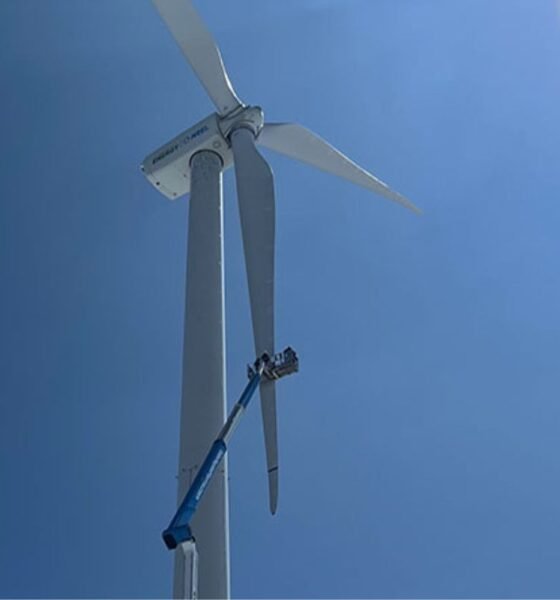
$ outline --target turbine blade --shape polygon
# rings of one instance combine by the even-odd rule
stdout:
[[[262,421],[265,434],[265,443],[269,493],[269,507],[271,514],[275,514],[277,509],[278,497],[278,453],[277,430],[276,403],[276,393],[275,382],[267,380],[261,383],[260,388]]]
[[[232,132],[231,139],[234,159],[237,191],[249,290],[256,355],[260,356],[264,351],[272,356],[274,352],[274,251],[275,229],[275,207],[273,175],[269,165],[257,150],[253,133],[249,129],[241,128]],[[260,385],[261,406],[269,483],[270,510],[274,514],[276,510],[278,489],[278,462],[275,384],[271,381],[265,381]]]
[[[299,124],[285,123],[270,123],[264,125],[258,138],[258,143],[270,149],[309,164],[319,169],[345,179],[366,188],[415,212],[420,213],[421,211],[402,195],[392,190],[383,182],[348,158],[338,150],[316,134]]]
[[[236,94],[228,77],[218,48],[213,38],[190,0],[151,0],[175,39],[208,94],[216,106],[220,114],[225,115],[243,104]]]

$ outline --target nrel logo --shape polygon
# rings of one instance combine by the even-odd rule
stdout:
[[[184,144],[198,137],[207,131],[208,131],[208,126],[206,125],[202,127],[201,127],[191,134],[190,135],[186,135],[182,142]]]
[[[177,151],[180,146],[188,144],[191,141],[197,138],[209,130],[209,126],[205,125],[192,132],[194,133],[185,135],[180,142],[166,148],[152,160],[152,165],[156,164],[176,151]]]

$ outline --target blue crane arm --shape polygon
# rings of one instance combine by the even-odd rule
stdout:
[[[161,534],[168,549],[175,549],[179,544],[194,539],[190,526],[191,521],[204,494],[214,474],[227,450],[228,443],[263,376],[270,380],[274,380],[297,371],[299,367],[297,355],[289,346],[285,351],[272,357],[265,353],[256,360],[253,366],[248,371],[249,381],[240,398],[233,408],[227,420],[210,449],[187,493],[166,530]]]
[[[264,366],[264,362],[260,358],[255,364],[255,369],[239,400],[234,407],[217,438],[213,443],[205,459],[180,506],[168,527],[162,534],[163,539],[168,549],[174,549],[181,543],[194,539],[190,527],[190,522],[195,513],[201,499],[204,494],[213,475],[227,451],[227,444],[243,413],[250,401],[260,382]]]

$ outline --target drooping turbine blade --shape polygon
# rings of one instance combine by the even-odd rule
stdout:
[[[213,38],[190,0],[152,0],[161,17],[167,25],[176,41],[221,115],[227,114],[243,104],[236,94],[228,77],[218,48]]]
[[[266,352],[272,356],[274,351],[274,274],[275,208],[273,176],[270,167],[255,147],[255,137],[250,129],[240,128],[232,133],[231,140],[234,158],[237,191],[249,290],[256,356]],[[267,380],[260,384],[261,405],[269,484],[270,511],[274,514],[277,506],[278,484],[278,461],[275,383]]]
[[[323,139],[308,129],[298,124],[288,123],[269,123],[264,125],[257,140],[260,144],[275,151],[309,164],[319,169],[345,179],[366,188],[415,212],[420,213],[421,211],[402,195],[392,190],[383,182],[355,163]]]

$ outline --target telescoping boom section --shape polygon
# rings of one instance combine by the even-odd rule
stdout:
[[[166,530],[161,534],[168,549],[174,549],[180,544],[195,539],[189,525],[212,478],[228,448],[228,444],[243,414],[263,377],[270,380],[276,380],[299,370],[299,361],[297,355],[293,349],[289,347],[282,352],[271,357],[266,353],[257,359],[254,364],[248,367],[248,373],[249,381],[242,393],[240,398],[233,408],[228,418],[211,447],[204,461],[171,522]]]

